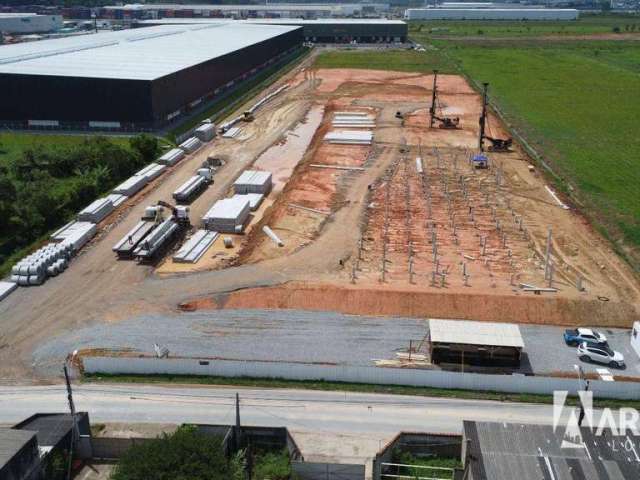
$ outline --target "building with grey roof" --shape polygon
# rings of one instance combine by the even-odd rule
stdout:
[[[318,43],[349,43],[354,41],[358,43],[387,43],[392,42],[405,43],[408,38],[408,26],[406,22],[399,20],[392,20],[381,18],[370,19],[342,18],[325,18],[313,19],[291,18],[250,18],[241,20],[226,20],[235,24],[248,24],[298,26],[303,28],[304,41]],[[151,20],[142,20],[136,24],[141,26],[148,25],[207,24],[221,19],[193,18],[163,18]]]
[[[31,431],[24,431],[7,428],[0,428],[0,478],[4,480],[21,480],[26,478],[30,478],[31,473],[39,467],[39,454],[36,433]]]
[[[209,104],[260,70],[299,48],[302,42],[302,29],[297,26],[265,25],[231,25],[227,23],[216,22],[203,25],[171,25],[76,36],[37,42],[0,46],[0,123],[15,128],[49,128],[153,130],[181,119],[194,108]]]
[[[610,430],[604,430],[603,435],[597,435],[589,428],[580,426],[580,439],[566,439],[563,428],[555,429],[549,425],[521,424],[463,421],[463,450],[462,455],[468,480],[498,480],[529,479],[552,480],[556,479],[581,480],[637,480],[640,476],[640,436],[627,432],[622,435],[613,435]]]

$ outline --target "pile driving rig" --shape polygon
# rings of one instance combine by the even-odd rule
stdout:
[[[513,138],[502,139],[493,137],[487,135],[485,130],[489,130],[487,110],[488,100],[488,83],[483,83],[484,88],[483,91],[483,102],[482,113],[479,122],[480,127],[479,136],[479,148],[480,152],[484,152],[484,139],[488,140],[491,144],[488,149],[490,152],[508,152],[513,143]]]
[[[445,129],[459,129],[460,118],[456,117],[454,118],[437,115],[436,111],[441,109],[439,106],[437,92],[437,78],[438,70],[434,70],[434,77],[432,93],[432,100],[429,112],[430,116],[430,128],[433,128],[436,121],[439,122],[438,128]]]

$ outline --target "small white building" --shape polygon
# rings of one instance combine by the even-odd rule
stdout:
[[[41,15],[33,13],[0,13],[0,32],[11,34],[22,34],[43,33],[56,31],[63,27],[63,17],[60,15]]]

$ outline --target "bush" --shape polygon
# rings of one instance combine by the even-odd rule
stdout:
[[[258,457],[254,468],[253,477],[256,480],[270,479],[271,480],[286,480],[290,479],[291,471],[288,451],[285,449],[284,451],[277,453],[265,453],[259,456]]]
[[[120,460],[111,476],[111,480],[243,480],[242,457],[240,454],[229,461],[225,458],[222,448],[222,438],[199,433],[195,427],[181,427],[174,433],[170,435],[164,434],[160,437],[132,447],[126,453]]]

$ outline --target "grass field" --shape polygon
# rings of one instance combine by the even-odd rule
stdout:
[[[583,15],[576,21],[437,21],[410,21],[410,34],[415,40],[423,42],[429,38],[444,37],[475,37],[479,36],[490,37],[509,37],[581,35],[613,33],[616,28],[622,33],[631,32],[636,32],[640,34],[640,15]]]
[[[451,67],[443,56],[434,51],[418,52],[414,50],[339,50],[322,52],[317,58],[315,64],[315,68],[354,68],[414,72],[432,72],[434,68],[443,71],[450,71]]]
[[[638,122],[640,115],[640,63],[640,45],[633,42],[589,42],[585,44],[548,44],[541,46],[486,45],[482,46],[450,45],[445,50],[472,79],[490,82],[492,95],[525,137],[551,162],[553,166],[577,191],[598,223],[607,227],[614,238],[616,230],[622,232],[627,243],[640,248],[640,141]]]

